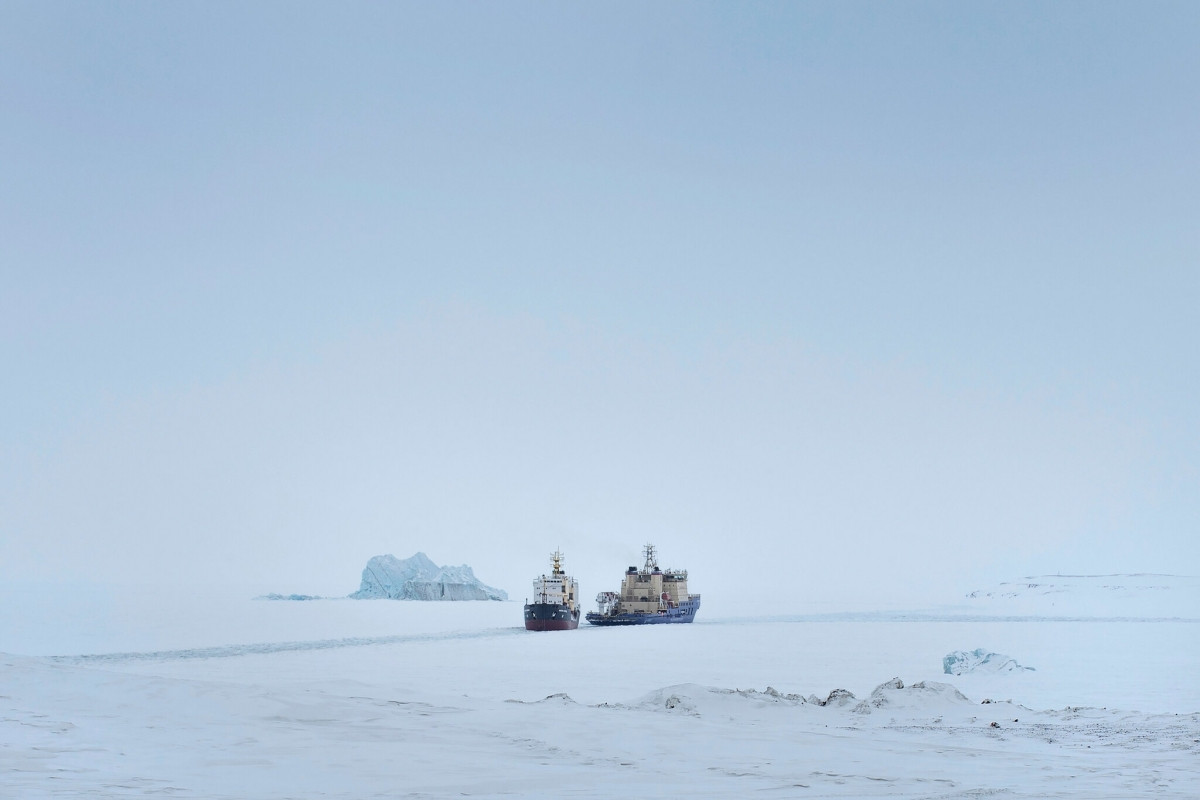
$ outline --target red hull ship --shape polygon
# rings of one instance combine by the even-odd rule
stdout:
[[[533,599],[524,606],[525,626],[527,630],[536,631],[572,630],[578,627],[580,616],[580,607],[578,601],[578,585],[574,578],[567,575],[562,568],[562,553],[556,550],[552,555],[552,571],[550,575],[543,574],[533,582]]]

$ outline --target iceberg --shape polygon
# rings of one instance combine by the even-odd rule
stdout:
[[[469,565],[439,567],[422,552],[418,552],[408,559],[399,559],[390,554],[371,557],[363,571],[360,589],[349,596],[354,599],[394,599],[435,601],[494,600],[501,601],[509,599],[507,593],[503,590],[488,586],[477,579]]]
[[[981,648],[970,651],[955,651],[946,655],[943,659],[943,670],[945,674],[958,675],[974,672],[997,672],[1034,671],[1033,667],[1022,666],[1009,656],[992,652],[988,652]]]

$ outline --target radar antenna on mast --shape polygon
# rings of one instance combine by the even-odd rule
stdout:
[[[645,562],[644,570],[650,571],[658,569],[655,548],[653,544],[647,544],[644,546]]]

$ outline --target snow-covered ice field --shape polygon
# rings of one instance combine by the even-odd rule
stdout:
[[[692,625],[529,633],[521,628],[521,601],[456,603],[333,600],[286,602],[240,599],[145,597],[121,603],[82,598],[69,616],[55,603],[6,596],[0,635],[0,796],[7,798],[156,796],[210,798],[532,797],[1032,797],[1115,798],[1200,797],[1200,623],[1192,608],[1146,615],[1071,616],[1044,603],[1040,614],[1004,614],[1002,605],[927,612],[731,617],[705,607]],[[1034,670],[944,675],[941,660],[949,652],[976,648],[1005,654]]]

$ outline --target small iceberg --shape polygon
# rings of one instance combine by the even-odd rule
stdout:
[[[977,672],[1000,672],[1033,671],[1033,667],[1022,666],[1016,660],[1009,656],[987,651],[981,648],[970,651],[954,651],[943,657],[943,670],[945,674],[954,675],[960,675]]]

